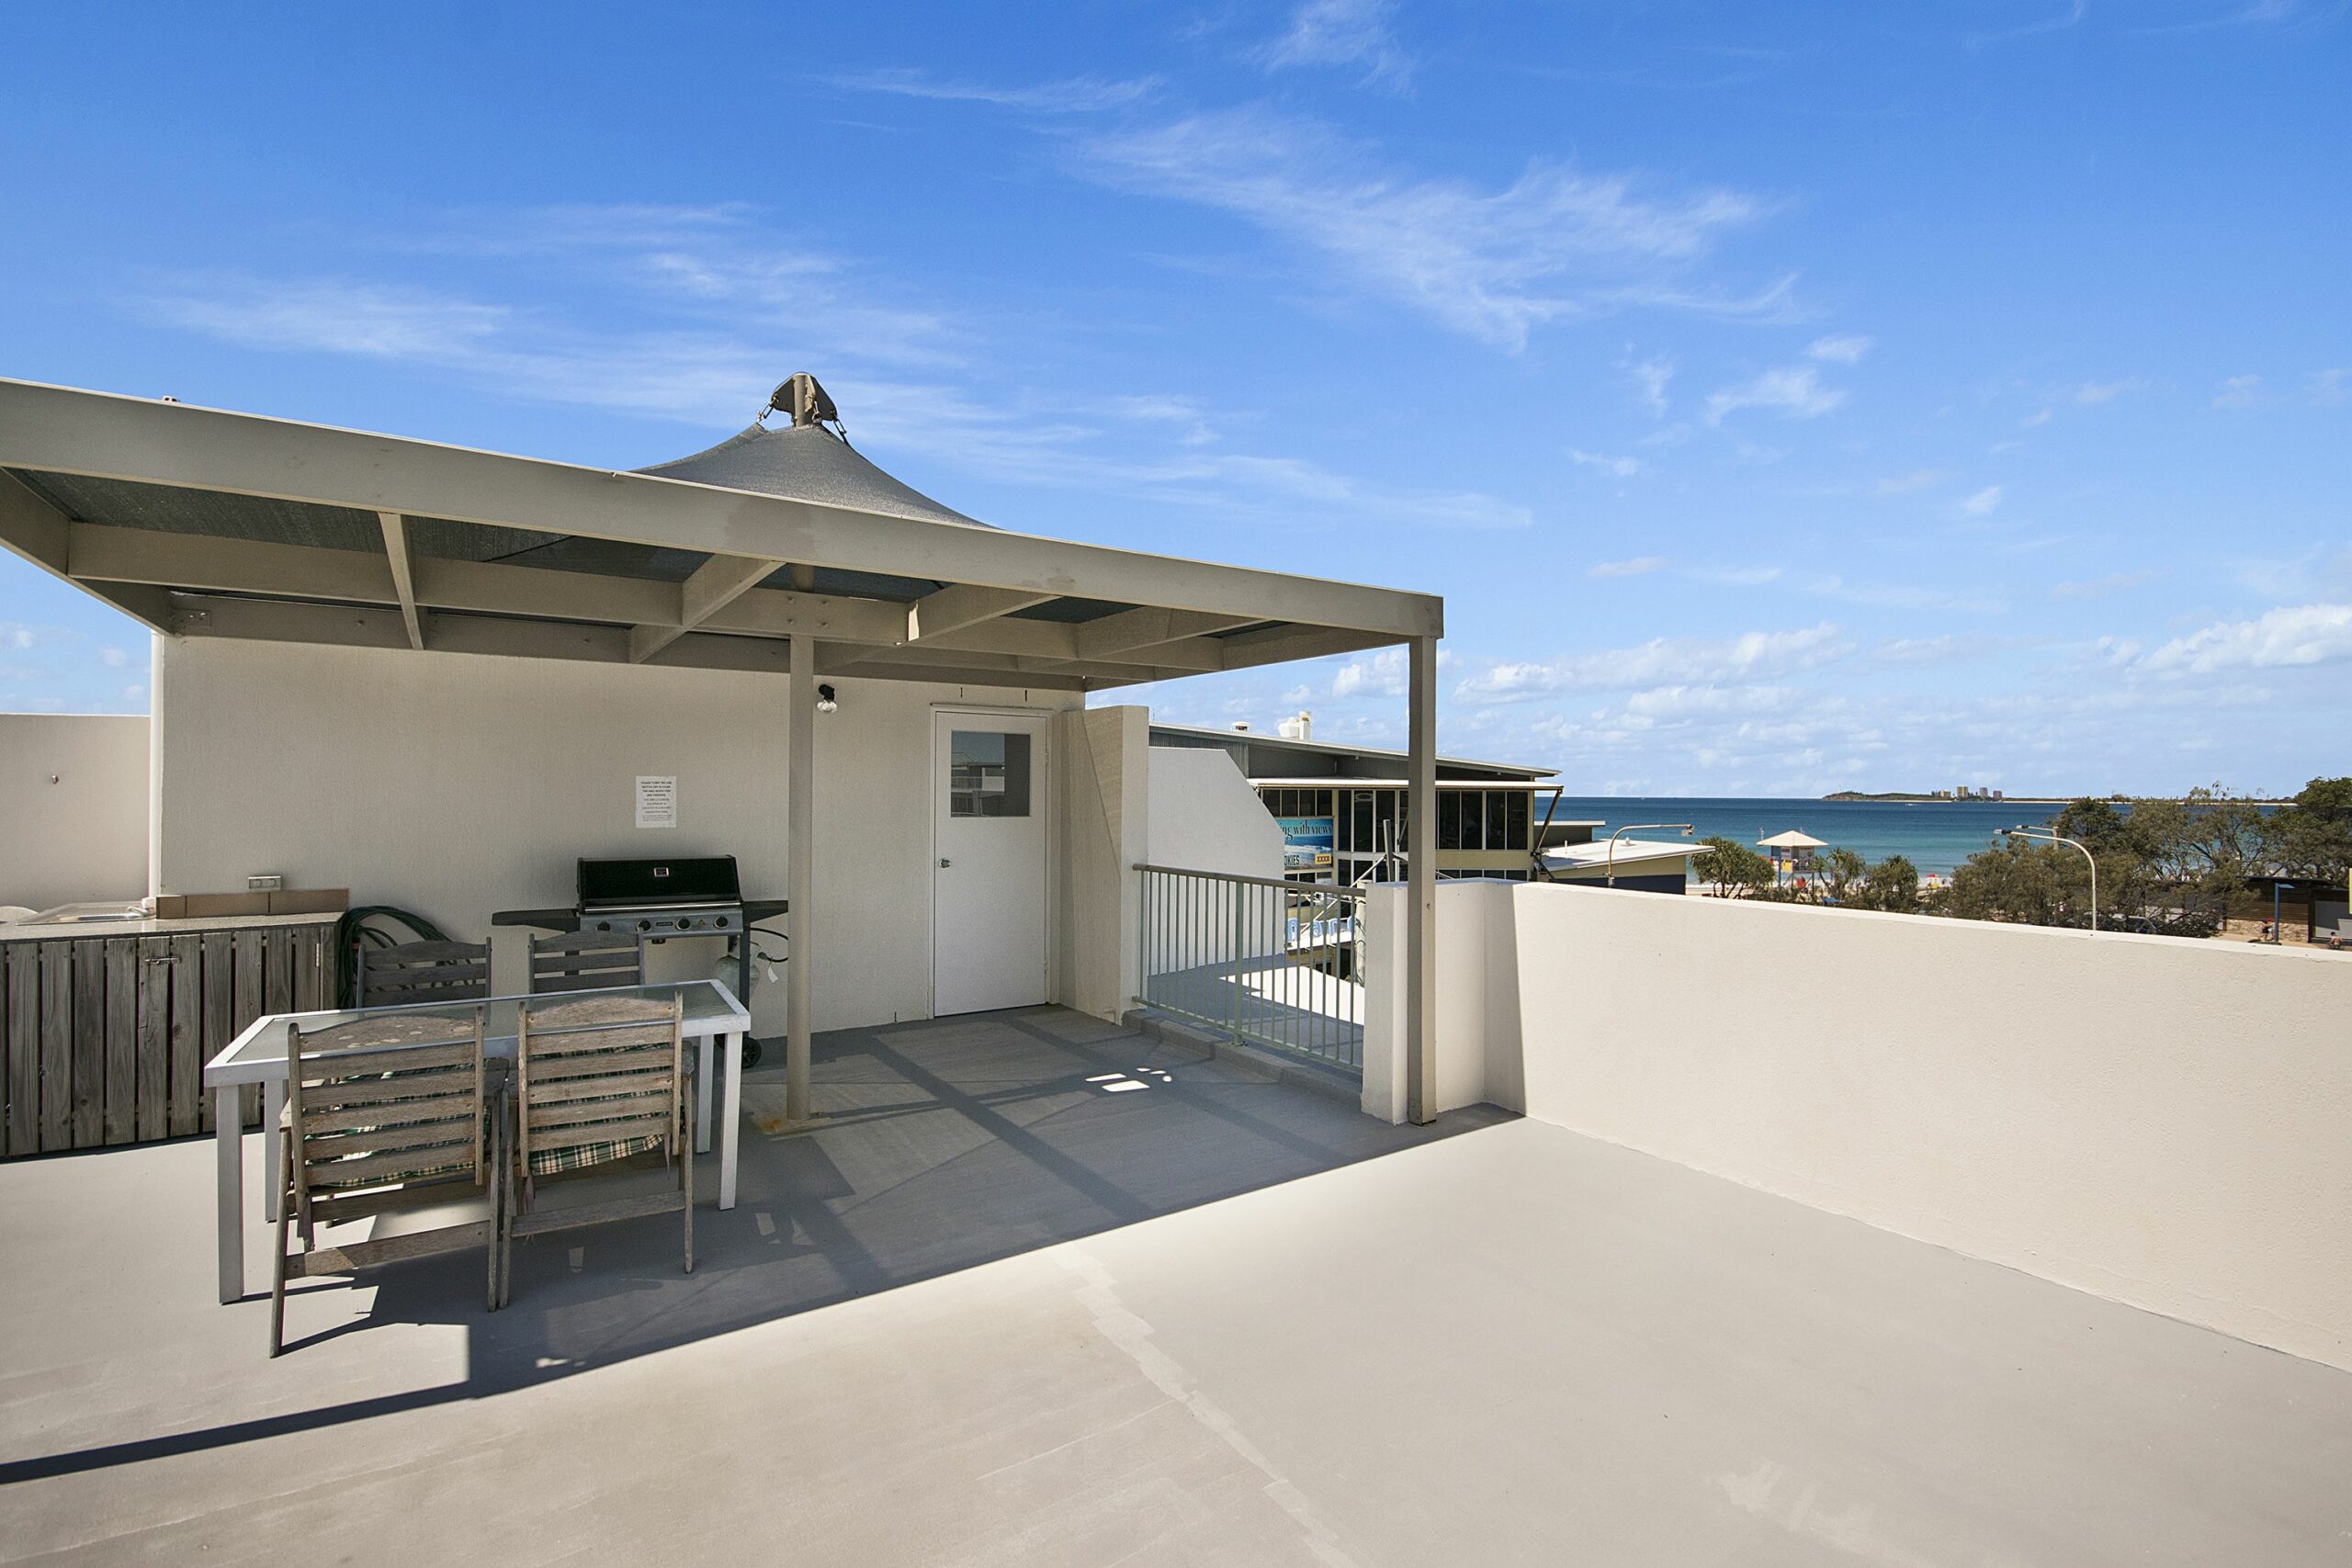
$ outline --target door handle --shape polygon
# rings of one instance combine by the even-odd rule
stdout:
[[[951,860],[947,858],[944,857],[939,859],[938,863],[939,867],[944,869],[951,867]]]

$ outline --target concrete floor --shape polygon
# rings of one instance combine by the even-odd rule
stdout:
[[[208,1150],[191,1143],[0,1167],[0,1561],[981,1563],[2323,1563],[2352,1559],[2352,1376],[2072,1292],[1539,1123],[1464,1117],[1439,1138],[1388,1130],[1299,1089],[1240,1080],[1066,1013],[1043,1012],[829,1038],[820,1099],[842,1122],[813,1138],[747,1140],[744,1206],[704,1220],[706,1266],[682,1279],[667,1221],[587,1234],[519,1256],[514,1308],[485,1318],[469,1261],[412,1265],[373,1288],[317,1286],[292,1318],[309,1342],[273,1364],[262,1356],[265,1305],[210,1303]],[[1088,1079],[1112,1071],[1155,1087],[1113,1094]]]

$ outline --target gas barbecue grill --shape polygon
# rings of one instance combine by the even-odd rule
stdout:
[[[740,998],[748,1008],[753,952],[749,928],[787,911],[786,901],[741,898],[735,857],[717,856],[660,860],[581,859],[577,863],[577,902],[573,908],[513,910],[492,914],[492,924],[547,930],[633,933],[640,944],[679,937],[725,938],[736,947]],[[745,1066],[755,1060],[756,1043],[746,1040]]]

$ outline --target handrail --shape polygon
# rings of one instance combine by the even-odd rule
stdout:
[[[1329,892],[1349,894],[1357,893],[1356,889],[1336,884],[1306,883],[1187,868],[1170,867],[1138,862],[1131,868],[1140,872],[1196,877],[1238,884],[1275,888],[1292,892]]]

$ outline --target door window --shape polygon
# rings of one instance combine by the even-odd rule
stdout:
[[[959,730],[951,731],[950,815],[956,818],[1018,818],[1030,816],[1031,775],[1031,738],[1027,733]]]

